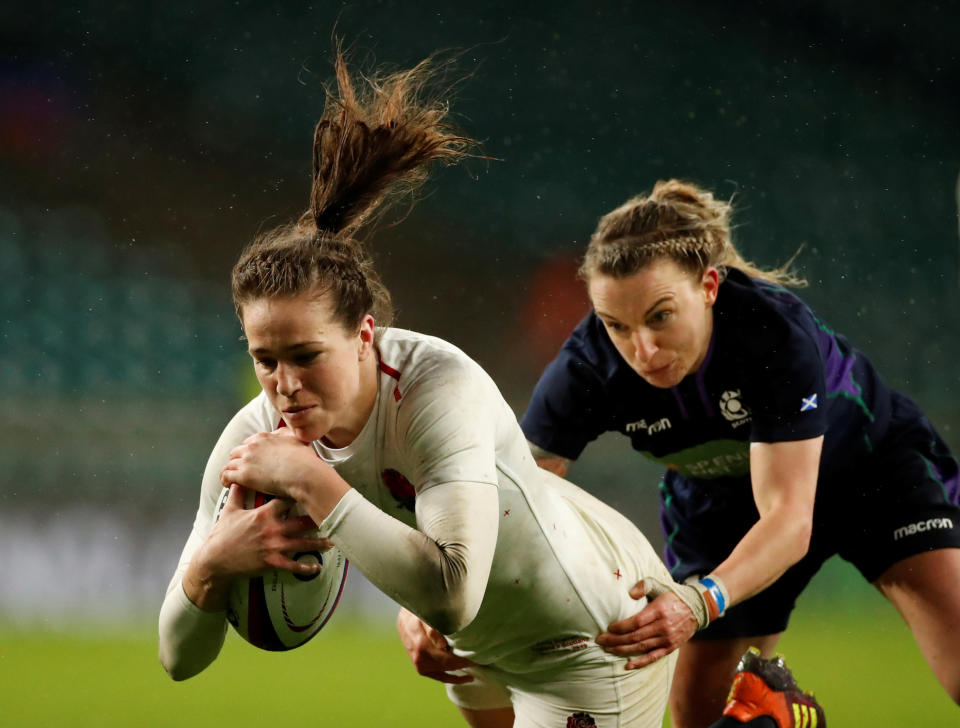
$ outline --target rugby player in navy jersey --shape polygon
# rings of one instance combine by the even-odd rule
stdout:
[[[562,475],[590,441],[608,430],[626,434],[635,449],[667,467],[660,488],[666,562],[676,580],[694,584],[717,601],[708,624],[697,623],[688,607],[670,593],[654,600],[635,616],[612,625],[597,639],[609,652],[629,658],[629,667],[641,667],[682,646],[670,700],[675,727],[707,726],[722,706],[739,656],[754,643],[768,655],[785,629],[796,598],[826,559],[836,553],[853,564],[902,614],[937,679],[955,701],[960,702],[960,522],[958,463],[913,400],[888,388],[870,362],[783,286],[802,284],[785,269],[764,271],[745,261],[730,242],[730,205],[693,185],[672,180],[658,183],[650,195],[635,197],[600,220],[580,270],[595,309],[573,332],[540,380],[521,424],[541,465]]]

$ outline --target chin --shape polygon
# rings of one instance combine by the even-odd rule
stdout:
[[[292,432],[297,439],[306,444],[310,443],[321,438],[321,435],[315,437],[309,429],[305,428],[292,428]]]
[[[307,424],[293,425],[288,422],[286,424],[289,431],[295,437],[302,442],[307,443],[320,439],[323,436],[324,432],[317,433],[319,429],[316,425]]]
[[[655,372],[652,374],[644,374],[637,372],[647,383],[655,387],[667,389],[678,385],[684,376],[680,371],[678,367],[674,365],[670,365],[662,371]]]
[[[675,386],[680,382],[678,381],[674,381],[674,378],[670,378],[660,375],[651,377],[647,376],[642,377],[647,383],[654,387],[666,389]]]

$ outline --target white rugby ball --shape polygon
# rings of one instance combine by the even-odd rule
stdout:
[[[323,564],[320,572],[310,576],[296,575],[289,571],[272,570],[255,577],[239,577],[232,583],[227,612],[227,619],[239,634],[248,642],[259,648],[272,651],[284,651],[300,646],[317,634],[330,618],[339,601],[346,578],[349,562],[336,546],[324,551],[310,551],[291,554],[293,560]],[[251,510],[272,500],[273,496],[246,489],[244,507]],[[214,521],[218,520],[230,491],[225,488],[216,505]],[[292,516],[305,514],[298,504],[289,511]],[[317,532],[307,532],[307,536],[319,536]]]

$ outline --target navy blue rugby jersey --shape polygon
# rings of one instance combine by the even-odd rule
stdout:
[[[634,448],[683,477],[695,480],[741,478],[749,473],[749,442],[795,441],[825,435],[822,466],[841,453],[845,462],[870,452],[885,430],[890,417],[892,395],[868,360],[841,335],[827,328],[801,300],[785,289],[731,269],[720,287],[714,310],[714,325],[709,350],[699,370],[669,389],[653,387],[630,368],[612,344],[599,318],[591,312],[577,327],[538,382],[521,424],[529,441],[548,451],[575,460],[589,441],[610,430],[629,436]]]

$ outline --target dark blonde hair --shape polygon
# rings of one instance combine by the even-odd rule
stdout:
[[[411,69],[382,76],[365,76],[359,83],[352,78],[342,54],[336,54],[336,90],[328,89],[325,109],[315,129],[313,145],[313,173],[309,209],[294,223],[283,225],[258,236],[244,250],[233,268],[231,280],[234,303],[239,316],[245,302],[267,297],[293,297],[316,288],[333,294],[335,318],[350,331],[370,312],[379,325],[390,325],[393,313],[389,293],[378,277],[364,244],[356,238],[360,228],[372,229],[373,223],[395,199],[416,189],[425,181],[433,162],[452,164],[467,156],[475,141],[454,131],[447,121],[449,107],[443,99],[426,93],[434,71],[429,58]]]
[[[735,267],[749,275],[781,285],[802,286],[807,284],[790,271],[791,261],[776,269],[762,269],[742,257],[731,242],[730,219],[732,209],[731,202],[716,199],[713,194],[691,183],[673,179],[657,182],[650,194],[636,196],[601,218],[592,236],[579,271],[580,277],[586,281],[596,274],[620,278],[632,275],[656,259],[668,258],[698,277],[710,266],[716,266],[723,275],[727,267]]]

